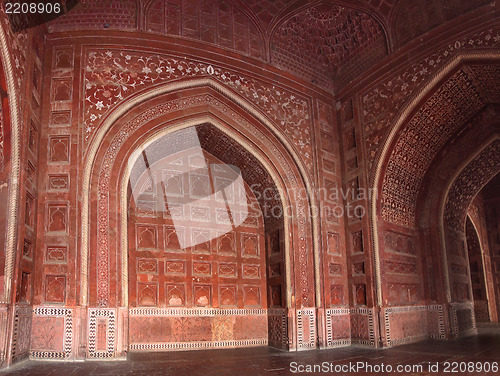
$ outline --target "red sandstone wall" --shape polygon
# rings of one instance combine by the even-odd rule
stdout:
[[[19,58],[19,91],[26,87],[23,103],[25,147],[22,163],[27,169],[23,183],[20,220],[25,224],[18,237],[24,254],[18,261],[16,297],[25,304],[17,310],[12,356],[24,356],[30,347],[31,302],[35,303],[31,341],[33,358],[113,357],[122,355],[129,345],[123,339],[129,325],[135,328],[166,320],[165,331],[154,338],[144,338],[136,331],[139,347],[151,350],[151,341],[180,341],[189,332],[193,341],[244,341],[250,339],[239,315],[225,319],[218,310],[195,321],[204,329],[194,334],[180,323],[185,316],[161,317],[146,310],[126,312],[128,307],[120,308],[119,266],[118,241],[113,221],[105,222],[101,218],[117,211],[104,196],[113,196],[115,187],[102,183],[114,172],[106,172],[108,157],[116,139],[107,139],[99,154],[102,158],[92,174],[91,250],[89,284],[89,308],[81,306],[81,297],[88,292],[81,290],[81,241],[80,237],[83,187],[82,176],[91,144],[104,120],[119,104],[161,84],[208,77],[255,107],[277,130],[297,154],[312,185],[329,193],[339,188],[356,192],[370,187],[375,157],[398,112],[415,91],[458,52],[499,47],[498,24],[483,22],[479,29],[468,31],[457,38],[436,32],[442,40],[430,43],[416,54],[404,51],[394,56],[393,64],[366,78],[368,83],[357,81],[347,86],[337,98],[301,81],[277,74],[275,69],[249,59],[246,55],[262,58],[264,50],[251,23],[238,18],[238,10],[218,2],[208,4],[209,9],[181,9],[173,25],[159,23],[152,10],[145,19],[124,16],[111,25],[111,29],[135,29],[139,24],[159,33],[174,28],[177,34],[194,39],[179,46],[167,38],[164,43],[152,36],[125,46],[118,33],[97,33],[91,37],[71,38],[59,34],[48,38],[45,52],[14,52]],[[445,337],[446,309],[427,286],[425,267],[430,259],[415,227],[406,222],[404,216],[394,215],[372,234],[369,217],[360,210],[340,217],[335,215],[335,206],[360,205],[366,210],[370,206],[369,198],[318,198],[320,215],[308,220],[309,208],[300,200],[296,210],[299,219],[290,232],[282,231],[292,242],[291,291],[286,293],[289,310],[278,308],[246,314],[256,323],[260,339],[268,333],[270,343],[293,349],[315,348],[318,339],[321,347],[334,347],[352,343],[394,345],[429,337]],[[373,235],[380,239],[382,316],[378,317],[373,242]],[[180,98],[167,103],[187,116],[194,114],[196,105]],[[455,324],[470,327],[469,308],[464,305],[455,310]],[[227,57],[227,50],[195,43],[196,39],[233,49],[239,53]],[[62,20],[52,31],[63,30],[75,20]],[[100,258],[103,238],[111,245],[111,250]],[[397,205],[414,204],[413,196],[407,195]],[[94,27],[101,22],[97,14],[85,27]],[[424,176],[425,170],[409,170],[408,176]],[[311,222],[315,222],[318,233],[313,235],[310,229]],[[215,17],[204,17],[204,13],[218,17],[220,26],[214,26]],[[377,319],[383,324],[382,334],[377,332]],[[232,109],[231,115],[243,112],[233,104]],[[242,121],[253,116],[247,113],[237,120]],[[157,11],[172,12],[175,6]],[[21,50],[32,41],[17,46]],[[465,291],[456,288],[455,295]],[[31,282],[34,286],[31,301]]]
[[[77,306],[80,293],[78,280],[80,271],[79,236],[79,186],[87,149],[104,115],[117,106],[128,96],[157,82],[168,82],[175,79],[206,76],[208,65],[215,79],[262,108],[281,128],[284,135],[293,144],[311,173],[315,151],[310,137],[315,110],[313,97],[318,95],[330,114],[321,113],[323,128],[329,138],[335,135],[333,116],[328,99],[311,91],[300,93],[294,89],[276,87],[278,80],[272,86],[260,75],[248,76],[223,68],[172,55],[160,55],[136,46],[124,51],[114,47],[97,48],[82,41],[53,40],[49,42],[45,64],[48,73],[44,79],[49,105],[44,106],[41,148],[48,152],[40,155],[40,163],[45,173],[40,183],[39,208],[43,208],[39,215],[39,222],[43,229],[39,234],[39,245],[36,257],[41,266],[38,270],[35,292],[36,316],[33,333],[36,338],[33,356],[44,357],[43,338],[54,340],[44,346],[61,357],[67,357],[78,348],[76,332],[83,322],[77,321]],[[95,321],[91,320],[89,351],[97,353],[108,351],[117,321],[126,320],[112,310],[105,311],[101,320],[96,309]],[[300,266],[308,271],[304,278],[300,273],[293,273],[293,283],[305,284],[297,298],[297,304],[307,307],[314,304],[314,281],[312,249],[312,238],[302,235],[306,246],[301,252]],[[270,311],[269,336],[281,346],[288,343],[283,312]],[[332,275],[326,279],[333,288],[343,287],[339,295],[327,294],[328,306],[346,305],[345,272],[338,274],[332,268]],[[338,146],[325,146],[326,154],[322,156],[321,163],[334,164],[338,154]],[[92,265],[90,294],[95,305],[97,269]],[[330,227],[336,231],[340,244],[342,240],[342,222],[332,217]],[[315,341],[315,329],[298,340],[305,348]],[[332,244],[331,259],[341,261],[344,256],[337,254],[336,245]],[[116,286],[110,285],[112,308],[116,303]],[[49,334],[60,331],[64,327],[64,341]],[[316,314],[314,310],[300,316],[314,321]],[[333,167],[331,180],[338,184],[338,171]],[[235,341],[247,336],[234,329]],[[123,85],[116,88],[114,74],[118,74]],[[118,63],[124,70],[113,72]],[[81,344],[85,346],[86,338],[80,338]],[[101,336],[107,345],[99,344]],[[71,319],[74,327],[68,332]],[[72,346],[69,350],[67,341],[72,341]],[[110,356],[117,350],[112,346]],[[116,272],[112,265],[109,273]],[[285,107],[275,105],[287,103]],[[349,338],[347,333],[341,338]],[[271,74],[272,81],[277,78]],[[130,320],[136,320],[132,314]]]
[[[492,22],[489,28],[479,29],[449,40],[442,34],[431,43],[420,46],[420,52],[407,61],[406,55],[395,53],[389,67],[382,68],[374,76],[356,83],[342,91],[338,105],[340,117],[353,118],[353,121],[344,120],[341,124],[345,128],[343,140],[343,158],[345,165],[345,182],[366,189],[372,187],[376,167],[386,176],[383,184],[377,186],[379,205],[377,210],[378,224],[373,235],[368,221],[361,221],[357,228],[352,225],[347,225],[347,233],[351,238],[351,249],[362,249],[368,260],[366,269],[369,284],[376,280],[372,261],[374,257],[372,236],[376,236],[379,250],[381,301],[383,306],[384,330],[382,341],[390,345],[415,340],[428,336],[444,338],[448,330],[448,307],[444,304],[442,284],[436,281],[443,276],[439,260],[433,260],[426,250],[440,246],[433,234],[420,234],[414,222],[415,214],[419,210],[418,195],[422,180],[429,167],[432,151],[426,150],[423,142],[419,147],[412,137],[412,131],[398,139],[399,145],[384,145],[385,141],[392,126],[406,104],[418,94],[426,80],[456,54],[469,49],[484,47],[486,42],[498,33],[498,25]],[[468,331],[472,326],[471,320],[461,316],[471,313],[470,301],[457,304],[458,311],[463,311],[450,327]],[[392,159],[388,165],[378,160],[382,146],[387,146]],[[467,294],[468,284],[461,288],[462,279],[454,284],[454,299],[461,300],[460,291]],[[428,318],[428,325],[420,325],[410,334],[406,333],[406,327],[414,328],[416,314],[421,322],[425,322],[424,317]],[[460,205],[465,203],[464,199],[469,193],[462,192],[452,201]],[[425,139],[426,128],[421,124],[417,131],[421,139]],[[439,148],[436,136],[430,137],[430,146]],[[424,109],[424,113],[440,113],[437,108]],[[361,167],[361,173],[352,168],[356,165],[355,156]],[[377,297],[368,295],[368,305],[372,304]],[[417,116],[409,125],[413,126],[419,121]],[[497,48],[498,39],[494,44],[490,44],[488,48]],[[436,129],[435,120],[429,129]],[[373,285],[366,290],[374,293]],[[475,182],[473,187],[480,187],[480,183]],[[458,319],[465,323],[455,325]],[[467,112],[463,106],[456,106],[462,110]],[[350,114],[353,108],[354,116],[341,114]],[[460,206],[456,212],[463,212]],[[439,102],[432,100],[434,106]],[[478,111],[480,106],[470,112]],[[357,259],[351,256],[351,262]],[[438,106],[443,108],[449,105]]]
[[[341,103],[337,115],[330,116],[334,102],[323,97],[317,102],[307,95],[293,94],[305,102],[297,107],[301,117],[294,117],[294,112],[277,114],[272,107],[284,97],[272,92],[269,85],[260,79],[246,78],[244,87],[266,95],[254,99],[243,91],[243,95],[266,110],[271,119],[285,119],[282,130],[299,151],[306,165],[313,171],[313,161],[317,160],[316,180],[319,187],[367,188],[373,160],[381,135],[373,136],[371,131],[384,129],[382,124],[372,123],[370,119],[377,113],[377,121],[387,121],[410,94],[413,87],[425,80],[429,73],[416,74],[414,81],[411,73],[421,64],[414,62],[386,75],[384,85],[394,79],[401,81],[401,91],[383,88],[393,96],[377,103],[385,103],[382,115],[367,92],[380,93],[380,81]],[[325,309],[324,318],[318,317],[314,309],[296,313],[301,327],[296,340],[299,348],[311,347],[316,334],[315,320],[325,320],[320,328],[325,343],[333,346],[354,340],[362,343],[375,345],[378,341],[374,323],[375,314],[372,308],[375,304],[371,238],[368,218],[346,217],[346,231],[344,236],[344,220],[326,216],[321,217],[323,250],[321,258],[323,293],[319,296]],[[80,89],[64,94],[64,81],[79,75],[72,73],[83,69],[87,84],[78,86],[85,90],[85,107],[64,107],[65,111],[72,110],[73,130],[79,117],[84,120],[78,145],[62,140],[62,144],[78,149],[77,155],[83,155],[99,124],[97,119],[119,103],[117,98],[129,95],[138,87],[142,89],[158,79],[165,80],[199,75],[195,69],[204,66],[182,63],[183,70],[176,69],[166,77],[162,71],[155,73],[155,69],[168,65],[172,60],[150,54],[145,58],[136,52],[126,53],[111,49],[86,52],[77,56],[75,52],[83,50],[78,46],[74,47],[74,69],[68,68],[64,77],[58,78],[56,69],[46,85],[52,85],[51,92],[62,94],[54,103],[66,100],[81,103],[75,97]],[[397,224],[387,228],[387,235],[381,242],[391,259],[383,259],[387,277],[383,282],[388,306],[384,313],[390,326],[386,330],[388,344],[396,344],[429,336],[443,336],[443,308],[439,305],[426,305],[423,292],[421,255],[415,232]],[[312,263],[305,278],[297,276],[296,282],[309,287],[298,295],[305,307],[311,306],[312,276]],[[215,77],[233,90],[240,91],[231,72],[222,71],[214,64]],[[104,84],[115,72],[109,70],[110,66],[119,74],[125,84],[122,88]],[[428,326],[406,333],[402,328],[415,321],[429,321]],[[131,79],[114,68],[114,62],[127,67],[141,80]],[[51,47],[51,65],[58,53],[57,48],[64,49],[62,40]],[[344,203],[362,203],[367,207],[368,199],[348,199]],[[297,120],[300,127],[297,133],[286,127]],[[313,141],[308,141],[307,131],[314,129],[315,148]],[[331,144],[332,137],[340,133],[341,142]],[[77,206],[73,198],[68,203],[68,211]],[[73,224],[68,228],[77,228],[77,219],[69,216]],[[326,200],[320,206],[327,207],[333,205]],[[146,61],[151,71],[142,69]],[[70,177],[70,187],[78,182]],[[338,158],[341,149],[343,154],[343,163]],[[337,320],[342,326],[330,326]],[[258,100],[273,98],[276,102]],[[478,41],[486,34],[478,34]],[[318,126],[311,127],[311,120]],[[53,115],[50,109],[47,119]],[[275,324],[281,322],[278,315]],[[278,326],[274,333],[281,332]],[[39,294],[41,303],[44,296]],[[301,102],[293,101],[294,106]]]
[[[43,99],[41,79],[43,75],[42,62],[44,52],[43,33],[41,29],[13,33],[6,22],[2,11],[1,21],[8,42],[7,47],[12,66],[12,72],[9,71],[7,61],[2,61],[3,76],[9,75],[12,79],[17,103],[14,107],[14,94],[10,92],[8,103],[5,99],[9,87],[4,87],[2,115],[2,134],[1,138],[2,160],[1,174],[6,186],[13,190],[13,180],[18,179],[19,191],[13,193],[19,197],[16,217],[16,224],[12,223],[16,232],[14,249],[10,250],[7,246],[8,235],[2,233],[2,243],[3,261],[7,252],[15,252],[13,269],[5,271],[12,274],[12,287],[8,296],[2,297],[2,319],[1,348],[0,361],[5,364],[27,357],[30,349],[31,325],[34,275],[35,271],[34,256],[37,244],[37,221],[38,168],[40,116]],[[18,162],[19,176],[14,178],[12,158],[14,134],[20,139]],[[16,204],[5,196],[2,201],[5,207]],[[13,123],[13,111],[18,113],[17,123]],[[5,213],[2,213],[2,229],[6,222]],[[1,279],[3,295],[5,279]]]
[[[13,272],[13,288],[12,295],[16,305],[10,307],[15,310],[11,317],[14,321],[13,331],[6,336],[7,341],[12,341],[12,346],[9,362],[28,356],[30,348],[31,318],[31,305],[33,301],[33,288],[35,268],[34,263],[34,255],[37,244],[37,222],[38,166],[41,106],[43,101],[41,80],[43,75],[42,60],[44,52],[43,35],[39,34],[41,30],[13,34],[10,30],[10,26],[6,27],[14,70],[14,82],[18,97],[19,125],[20,129],[14,131],[19,132],[21,138],[19,167],[20,171],[19,211],[17,217],[17,245],[16,260]],[[10,324],[4,324],[3,328],[8,329]]]

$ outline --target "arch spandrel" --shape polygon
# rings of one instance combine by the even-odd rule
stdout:
[[[293,91],[284,86],[277,86],[256,78],[217,65],[190,59],[182,56],[157,54],[143,51],[112,50],[88,47],[85,52],[86,59],[85,80],[84,142],[85,155],[93,152],[88,148],[95,139],[100,139],[99,130],[102,126],[104,118],[109,118],[120,103],[127,99],[129,104],[140,101],[145,92],[147,97],[153,92],[169,91],[205,85],[212,87],[237,103],[245,102],[251,104],[250,113],[261,118],[265,123],[286,145],[291,147],[296,155],[311,173],[313,169],[313,156],[311,140],[312,120],[310,100],[297,91]],[[115,85],[117,77],[121,85]]]

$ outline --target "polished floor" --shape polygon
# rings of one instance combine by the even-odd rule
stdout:
[[[332,375],[460,375],[500,375],[500,371],[495,369],[494,363],[500,363],[500,329],[496,327],[481,328],[479,335],[454,341],[426,341],[389,349],[377,350],[358,347],[290,353],[268,348],[176,352],[140,354],[131,355],[127,361],[104,362],[100,361],[74,362],[53,362],[25,361],[5,371],[0,371],[0,375],[39,376],[87,376],[135,375],[146,376],[167,375],[262,376],[327,374]],[[464,365],[475,368],[461,373],[460,366],[464,371]],[[450,362],[449,372],[445,372],[446,362]],[[315,368],[321,372],[309,372]],[[483,372],[489,367],[489,372]]]

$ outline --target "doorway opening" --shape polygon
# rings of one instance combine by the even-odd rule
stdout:
[[[226,134],[208,123],[164,134],[145,143],[129,160],[128,214],[129,338],[129,351],[222,348],[273,345],[273,336],[270,327],[269,311],[285,308],[284,212],[280,193],[273,179],[255,156]]]

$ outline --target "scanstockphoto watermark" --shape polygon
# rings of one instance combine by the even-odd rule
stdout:
[[[497,374],[499,370],[499,363],[486,361],[452,362],[446,361],[441,363],[437,362],[422,362],[418,364],[387,364],[383,363],[377,364],[372,364],[365,361],[352,362],[337,364],[327,361],[317,364],[306,364],[295,362],[291,362],[289,368],[290,372],[297,374],[321,373],[334,375],[363,374],[440,374],[461,374],[468,373]]]
[[[305,200],[312,198],[316,198],[320,204],[311,210],[311,214],[313,218],[329,218],[338,219],[342,218],[357,219],[363,218],[367,213],[367,209],[366,205],[374,199],[376,200],[378,194],[376,189],[352,188],[340,189],[335,187],[315,189],[311,191],[304,188],[298,189],[287,189],[286,192],[278,188],[263,187],[260,183],[254,183],[250,187],[260,205],[264,218],[280,218],[285,214],[290,217],[294,214],[293,208],[283,203],[282,199],[286,197],[292,198],[296,201]]]

